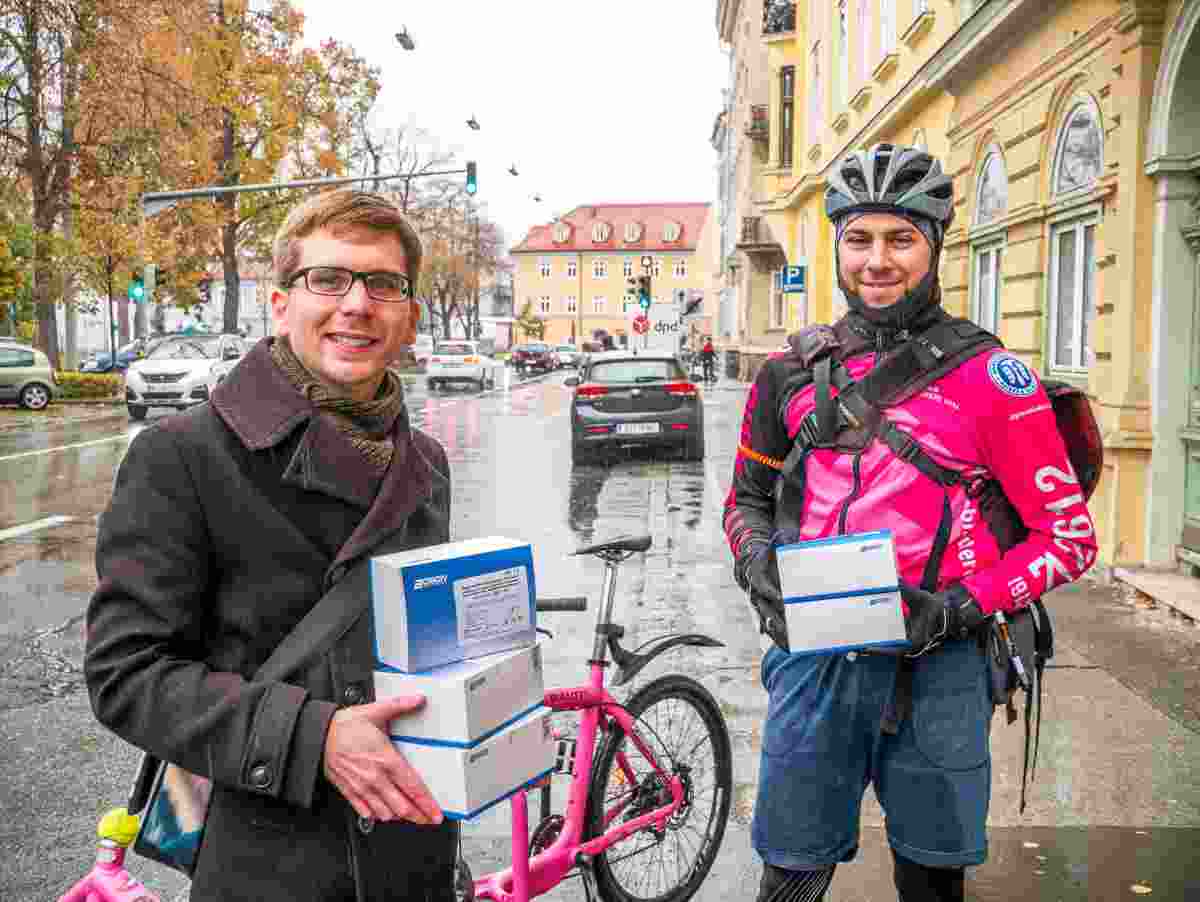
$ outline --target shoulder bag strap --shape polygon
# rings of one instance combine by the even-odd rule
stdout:
[[[368,609],[370,585],[369,576],[370,558],[363,557],[350,567],[343,578],[330,588],[281,642],[252,678],[256,681],[272,681],[284,679],[312,660],[323,654],[343,636]],[[134,781],[126,809],[130,813],[140,812],[147,804],[161,760],[149,753],[145,753]]]

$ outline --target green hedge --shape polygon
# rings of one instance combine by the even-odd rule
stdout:
[[[120,396],[123,391],[123,377],[119,375],[99,373],[56,372],[55,377],[58,386],[60,399],[69,399],[106,398]]]

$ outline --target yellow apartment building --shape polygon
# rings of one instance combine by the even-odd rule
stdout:
[[[712,231],[709,203],[656,203],[652,204],[592,204],[579,206],[550,223],[533,227],[509,252],[515,263],[513,294],[517,316],[528,303],[533,314],[545,323],[544,341],[556,344],[589,341],[599,329],[614,337],[617,346],[626,346],[632,333],[632,319],[642,310],[629,294],[629,278],[643,274],[643,257],[651,264],[653,302],[685,304],[698,299],[702,311],[706,292],[711,291]],[[691,320],[692,331],[707,333],[712,329],[705,319]]]
[[[1092,503],[1104,565],[1185,574],[1200,566],[1200,59],[1200,0],[803,0],[795,4],[767,1],[763,11],[762,46],[768,65],[765,120],[742,123],[761,161],[752,214],[744,216],[737,248],[754,281],[745,305],[764,311],[771,302],[773,274],[784,264],[807,263],[809,295],[789,310],[789,324],[834,320],[845,308],[834,279],[832,233],[821,209],[829,167],[846,151],[884,141],[920,145],[942,159],[955,181],[956,213],[941,262],[946,308],[994,330],[1010,349],[1045,376],[1072,381],[1088,390],[1105,436],[1105,473]],[[764,350],[747,341],[742,354],[743,377],[753,374]]]

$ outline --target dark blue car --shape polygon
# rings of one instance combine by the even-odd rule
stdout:
[[[115,369],[122,372],[133,362],[145,355],[157,343],[157,339],[149,339],[141,338],[133,341],[119,348],[117,352],[117,361]],[[102,351],[95,354],[81,365],[80,371],[87,373],[103,373],[110,372],[114,369],[109,351]]]

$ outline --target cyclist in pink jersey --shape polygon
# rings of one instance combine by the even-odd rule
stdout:
[[[880,365],[941,330],[960,326],[942,308],[937,264],[953,213],[952,183],[937,160],[919,149],[884,144],[850,154],[836,164],[826,186],[826,212],[835,227],[838,282],[850,309],[835,325],[804,330],[764,364],[749,394],[724,520],[738,582],[748,593],[773,643],[762,662],[763,683],[770,695],[752,840],[765,865],[759,899],[821,898],[837,863],[855,857],[861,796],[870,782],[885,811],[900,900],[962,900],[964,867],[985,861],[990,775],[988,731],[992,709],[979,633],[996,611],[1012,612],[1082,574],[1096,559],[1095,531],[1045,392],[1031,368],[994,342],[892,400],[870,424],[837,412],[837,397]],[[906,654],[789,654],[774,547],[787,542],[883,529],[893,532],[911,647]],[[812,372],[822,358],[838,369],[823,407]]]

